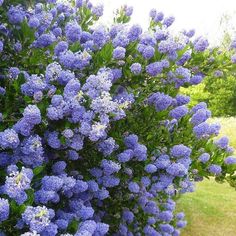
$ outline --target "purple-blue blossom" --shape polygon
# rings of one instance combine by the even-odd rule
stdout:
[[[118,155],[117,157],[119,162],[121,162],[121,163],[130,161],[133,157],[134,155],[134,153],[132,149],[128,149],[119,154]]]
[[[14,6],[12,5],[8,11],[7,14],[9,21],[12,24],[20,24],[24,19],[26,15],[25,16],[25,11],[23,9],[20,5]]]
[[[161,62],[156,62],[152,63],[146,66],[146,71],[149,75],[154,77],[162,73],[163,69],[163,66]]]
[[[18,171],[17,168],[13,171],[10,171],[9,176],[6,177],[6,179],[4,187],[4,193],[8,195],[8,196],[16,201],[19,205],[23,203],[27,200],[27,195],[25,191],[26,190],[30,189],[30,184],[33,177],[33,173],[31,169],[22,167],[21,171]]]
[[[119,46],[117,47],[113,50],[113,58],[119,60],[124,58],[125,57],[126,49],[122,47]]]
[[[176,145],[171,148],[171,156],[178,158],[183,157],[190,157],[190,155],[192,151],[190,148],[182,144],[178,145]]]
[[[166,170],[168,174],[169,173],[170,175],[182,177],[187,174],[188,171],[184,165],[180,163],[172,163],[171,166],[170,164]]]
[[[169,113],[171,117],[177,120],[181,119],[183,117],[188,114],[188,108],[184,105],[180,106],[179,106],[171,110],[170,113]]]
[[[225,164],[230,165],[236,164],[236,157],[232,156],[230,156],[226,158],[225,157],[224,162]]]
[[[148,173],[155,173],[157,171],[157,167],[156,166],[152,164],[149,164],[145,166],[145,171]]]
[[[211,164],[208,169],[210,173],[211,173],[215,175],[220,175],[222,170],[221,166],[220,166],[216,164]]]
[[[104,14],[103,13],[104,8],[102,4],[100,4],[98,5],[93,7],[92,9],[92,13],[98,17],[100,17]]]
[[[65,32],[66,36],[69,41],[74,42],[79,41],[81,36],[82,30],[80,26],[80,25],[77,24],[77,22],[68,22],[65,27]]]
[[[170,105],[171,107],[172,101],[173,103],[173,98],[168,95],[167,95],[163,93],[158,92],[153,94],[148,98],[148,103],[154,105],[157,111],[159,111],[166,110]]]
[[[17,146],[21,143],[20,142],[18,135],[15,131],[14,129],[7,129],[2,132],[0,132],[0,144],[1,148],[5,149],[8,148],[14,149],[18,147]]]
[[[167,27],[171,26],[174,22],[175,21],[175,17],[172,16],[164,18],[163,22],[163,26],[164,25]]]
[[[140,74],[142,70],[142,67],[140,63],[133,63],[130,67],[131,72],[136,75]]]
[[[229,144],[229,140],[228,137],[224,136],[222,137],[218,140],[215,141],[215,143],[218,147],[222,149],[226,149],[227,148]]]
[[[22,219],[26,225],[27,224],[29,226],[30,230],[35,231],[38,233],[40,233],[50,224],[50,220],[52,217],[52,215],[50,213],[49,209],[48,209],[44,206],[36,206],[38,207],[27,206],[27,208],[26,209],[22,215]]]
[[[194,49],[197,51],[202,52],[206,50],[206,49],[209,45],[208,40],[202,37],[197,38],[194,42]]]
[[[0,52],[2,52],[4,47],[4,44],[2,40],[0,40]]]
[[[138,193],[140,189],[139,185],[135,182],[130,182],[128,186],[128,188],[130,191],[130,192],[134,193]]]
[[[209,161],[210,159],[210,155],[208,153],[205,153],[201,154],[198,158],[199,161],[203,163],[205,163]]]
[[[3,198],[0,198],[0,222],[7,220],[9,216],[10,210],[10,206],[8,200]]]

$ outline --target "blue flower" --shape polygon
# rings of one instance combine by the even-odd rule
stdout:
[[[166,169],[170,164],[170,157],[167,155],[162,155],[158,157],[154,163],[157,168],[160,169]]]
[[[38,27],[40,24],[40,22],[38,18],[34,16],[33,16],[29,18],[28,23],[29,27],[34,28],[38,28]]]
[[[130,192],[134,193],[138,193],[140,190],[140,189],[139,185],[135,182],[130,182],[128,185],[128,190],[129,188]]]
[[[166,17],[163,21],[163,25],[165,25],[167,27],[171,26],[175,20],[176,19],[172,16],[168,17]]]
[[[190,157],[190,155],[192,151],[191,149],[187,147],[182,144],[178,145],[176,145],[171,148],[171,155],[174,157],[180,158],[181,157]]]
[[[71,72],[67,70],[64,70],[60,71],[60,72],[57,79],[59,83],[59,84],[64,85],[66,85],[70,80],[74,80],[75,78],[75,77],[74,73]]]
[[[10,67],[8,72],[10,77],[10,78],[15,79],[17,78],[20,73],[20,72],[19,68],[15,67]]]
[[[200,155],[198,159],[200,162],[205,163],[209,161],[210,157],[210,155],[208,153],[204,153]]]
[[[18,135],[15,131],[14,129],[7,129],[2,132],[0,132],[0,146],[5,149],[8,148],[14,149],[17,148],[20,143],[20,141]]]
[[[187,114],[188,114],[188,109],[184,104],[183,106],[179,106],[171,110],[169,114],[170,114],[171,117],[177,120],[181,119],[183,117]]]
[[[145,166],[145,171],[148,173],[155,173],[157,171],[157,167],[156,166],[152,164],[149,164]]]
[[[102,235],[102,236],[107,234],[109,230],[109,225],[104,223],[98,222],[96,225],[96,231],[94,231],[100,235]]]
[[[191,123],[196,126],[197,125],[198,125],[204,122],[209,118],[211,117],[211,112],[209,110],[202,108],[204,109],[198,109],[194,115],[193,115],[191,119]]]
[[[171,163],[173,164],[169,165],[167,169],[166,168],[167,173],[172,174],[170,175],[182,177],[186,175],[188,171],[184,165],[180,163]]]
[[[75,193],[79,193],[84,192],[88,189],[88,184],[86,182],[81,180],[77,180],[75,185],[73,189],[74,194]]]
[[[222,170],[221,166],[215,164],[211,164],[208,169],[210,173],[214,174],[215,175],[220,175]]]
[[[163,211],[159,213],[158,218],[162,221],[166,222],[170,222],[173,218],[173,215],[171,211]]]
[[[171,107],[172,101],[173,103],[173,98],[168,95],[167,95],[163,93],[157,92],[158,93],[153,93],[153,94],[149,96],[148,101],[149,104],[153,104],[158,112],[159,111],[166,110],[170,105]]]
[[[189,96],[181,95],[177,95],[175,99],[176,99],[178,107],[179,106],[180,106],[188,104],[190,101],[190,97]]]
[[[160,224],[160,228],[162,232],[171,234],[172,232],[173,234],[174,228],[172,225],[168,224]]]
[[[149,46],[145,46],[141,53],[143,54],[141,55],[145,58],[143,59],[150,59],[154,56],[155,52],[155,50],[152,46],[148,45]]]
[[[145,161],[147,158],[147,147],[145,145],[141,144],[137,144],[134,148],[134,155],[137,159],[139,161]]]
[[[98,17],[100,17],[104,14],[103,13],[104,8],[102,4],[100,4],[98,5],[93,7],[92,9],[92,13]]]
[[[21,85],[21,89],[22,93],[28,96],[32,96],[38,92],[41,92],[46,90],[47,89],[47,85],[45,81],[44,81],[42,77],[35,75],[31,75],[24,84]]]
[[[50,224],[51,214],[48,209],[44,206],[36,206],[38,207],[27,206],[27,208],[26,209],[22,215],[22,219],[26,225],[27,224],[30,228],[30,230],[35,231],[38,233],[40,233]]]
[[[48,190],[49,192],[49,190],[56,191],[56,192],[60,190],[62,188],[63,184],[63,180],[60,178],[56,176],[44,176],[42,179],[42,187],[44,190]]]
[[[82,220],[88,220],[88,219],[93,217],[94,211],[92,207],[87,207],[83,206],[80,210],[79,212],[79,216],[80,216]]]
[[[10,198],[15,199],[18,204],[21,204],[27,200],[27,195],[24,191],[30,189],[30,184],[33,177],[33,173],[31,169],[25,168],[23,166],[20,172],[18,171],[16,166],[12,166],[17,170],[11,171],[10,170],[9,176],[6,177],[6,179],[4,187],[4,191]]]
[[[142,28],[138,25],[135,25],[131,26],[128,32],[127,38],[128,36],[129,41],[132,41],[130,42],[137,40],[141,34],[142,32]]]
[[[227,148],[229,144],[229,140],[228,137],[224,136],[225,137],[221,137],[219,140],[215,141],[215,143],[218,147],[222,149],[226,149]]]
[[[132,15],[133,11],[133,7],[131,6],[129,6],[125,5],[124,8],[125,15],[129,17]]]
[[[119,161],[119,162],[123,163],[121,162],[127,162],[131,160],[133,158],[134,154],[133,150],[132,149],[128,149],[119,154],[118,155],[117,157]]]
[[[146,71],[150,76],[154,76],[153,77],[158,75],[162,73],[163,69],[163,66],[161,62],[156,62],[152,63],[146,66]]]
[[[79,41],[81,36],[82,31],[81,27],[76,23],[78,22],[68,22],[65,27],[65,32],[66,36],[69,41],[74,42]]]
[[[101,27],[98,27],[93,31],[92,36],[93,42],[96,47],[99,48],[103,47],[106,44],[107,40],[107,33],[105,28],[100,26]]]
[[[118,47],[120,46],[116,47],[113,51],[113,57],[114,59],[118,59],[119,60],[124,58],[125,57],[126,49],[122,47]]]
[[[101,166],[103,169],[105,175],[111,175],[111,174],[119,172],[119,171],[121,168],[120,164],[117,163],[110,160],[108,160],[104,159],[103,161],[102,159]]]
[[[22,159],[22,160],[24,163],[33,167],[38,166],[42,164],[44,160],[44,151],[42,146],[41,137],[38,136],[38,135],[34,135],[25,139],[22,143],[21,150],[23,154]]]
[[[4,47],[4,44],[2,40],[0,40],[0,52],[2,52]]]
[[[9,215],[10,208],[8,200],[3,198],[0,198],[0,222],[4,221],[8,219]]]
[[[224,159],[224,163],[228,165],[236,164],[236,157],[232,156],[230,156]]]
[[[58,56],[62,53],[66,51],[67,51],[68,47],[68,43],[65,41],[61,41],[55,46],[54,50],[54,54],[57,56]]]
[[[40,124],[41,122],[41,113],[39,109],[36,105],[29,105],[24,109],[23,116],[26,122],[28,122],[28,123],[33,125]]]
[[[25,19],[25,15],[26,15],[24,10],[23,9],[20,5],[16,5],[18,6],[11,6],[7,13],[8,18],[10,23],[13,24],[20,24]]]
[[[130,67],[131,72],[136,75],[140,74],[142,70],[142,67],[140,63],[133,63]]]
[[[153,18],[156,23],[162,21],[164,17],[164,16],[163,12],[157,12]]]
[[[112,176],[105,176],[103,177],[102,178],[103,186],[107,188],[111,188],[119,185],[120,181],[120,179]]]
[[[107,156],[109,155],[119,147],[116,143],[114,139],[111,137],[103,141],[98,144],[98,150],[102,152],[105,155],[103,156]]]
[[[55,42],[56,39],[54,35],[50,33],[47,33],[40,35],[33,44],[34,47],[39,48],[44,48],[49,46],[54,42]]]
[[[194,49],[197,51],[202,52],[206,50],[206,49],[209,45],[208,40],[202,37],[197,38],[194,42]]]
[[[78,234],[79,233],[85,232],[86,231],[90,233],[91,235],[95,232],[97,225],[96,227],[96,222],[92,220],[87,220],[83,222],[79,225],[79,229],[78,231],[76,235],[77,235],[77,234],[80,236],[85,235],[83,234]]]
[[[133,212],[132,212],[128,210],[124,210],[122,216],[123,220],[127,222],[129,224],[131,224],[132,223],[134,219],[134,215]]]

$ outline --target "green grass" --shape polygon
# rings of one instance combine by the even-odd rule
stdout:
[[[206,180],[202,182],[197,184],[196,192],[186,194],[178,200],[177,205],[177,209],[185,212],[188,223],[187,227],[182,230],[182,236],[236,236],[236,191],[227,184],[219,184],[211,180]]]
[[[197,184],[195,193],[189,193],[184,195],[178,200],[177,205],[177,210],[185,212],[188,223],[187,227],[182,230],[182,236],[236,236],[236,191],[227,184],[220,184],[216,183],[213,179],[209,180],[205,180],[202,182]],[[221,124],[222,128],[219,136],[228,136],[230,140],[230,144],[236,149],[236,118],[216,118],[218,119],[213,119],[209,122],[217,122]]]

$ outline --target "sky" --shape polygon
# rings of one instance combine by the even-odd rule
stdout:
[[[236,0],[90,0],[95,5],[99,3],[104,4],[104,15],[102,21],[106,23],[112,23],[112,12],[120,6],[126,4],[134,7],[134,12],[132,18],[132,23],[138,23],[144,27],[148,27],[149,13],[150,9],[155,8],[156,10],[161,11],[167,16],[171,15],[175,17],[175,22],[172,27],[173,31],[178,31],[184,29],[188,30],[194,28],[196,31],[196,35],[202,35],[208,37],[211,44],[217,44],[222,37],[224,29],[227,29],[232,34],[236,33],[234,26],[236,30]],[[230,16],[230,20],[222,26],[220,23],[221,20],[224,15]]]

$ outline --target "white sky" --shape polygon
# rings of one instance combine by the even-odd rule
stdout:
[[[103,20],[107,23],[112,22],[112,12],[120,6],[126,4],[134,7],[134,12],[132,18],[132,23],[138,23],[144,27],[147,27],[148,23],[150,9],[154,8],[158,11],[162,11],[166,16],[173,15],[176,20],[172,27],[175,30],[190,29],[195,28],[197,35],[202,35],[207,36],[210,42],[216,45],[222,35],[222,27],[220,27],[220,20],[224,14],[231,16],[231,19],[227,27],[231,32],[234,26],[236,29],[236,0],[90,0],[95,6],[98,2],[104,4],[104,13]]]

